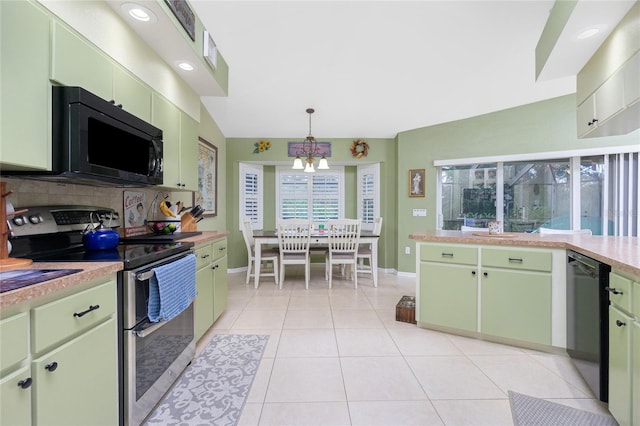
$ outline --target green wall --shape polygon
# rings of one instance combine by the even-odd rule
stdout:
[[[640,147],[640,130],[624,136],[582,139],[577,139],[576,120],[576,103],[575,94],[560,97],[462,120],[432,126],[399,133],[397,139],[398,178],[397,227],[398,235],[397,270],[401,272],[415,272],[415,241],[409,239],[409,233],[436,228],[436,170],[432,163],[437,160],[574,150],[613,146],[629,145],[631,150]],[[408,169],[426,168],[426,198],[408,198]],[[427,217],[412,217],[412,208],[427,208]],[[410,256],[403,253],[406,246],[411,248]]]
[[[287,146],[289,141],[302,141],[300,137],[284,139],[262,139],[271,141],[271,148],[261,153],[253,153],[255,145],[261,139],[231,138],[226,139],[226,176],[227,196],[226,200],[227,228],[231,233],[229,237],[229,269],[245,267],[247,263],[247,255],[239,224],[239,164],[244,161],[264,165],[264,229],[275,229],[275,165],[291,165],[294,159],[287,156]],[[384,219],[382,234],[379,244],[379,264],[381,268],[395,268],[396,239],[394,193],[396,185],[396,154],[394,141],[390,139],[367,139],[370,148],[368,156],[361,159],[355,159],[349,150],[353,139],[339,139],[321,138],[322,142],[332,142],[332,156],[328,159],[330,165],[345,165],[345,189],[346,195],[345,216],[356,217],[356,202],[357,164],[380,163],[381,183],[380,201],[381,205],[381,215]]]

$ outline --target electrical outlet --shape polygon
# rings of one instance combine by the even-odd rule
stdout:
[[[407,254],[407,255],[411,254],[411,248],[408,246],[406,246],[405,249],[405,254]]]

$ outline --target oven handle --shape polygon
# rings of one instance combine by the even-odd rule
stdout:
[[[155,273],[154,270],[148,270],[150,271],[143,272],[136,275],[136,281],[144,281],[148,280],[152,277],[153,277]]]
[[[135,330],[134,333],[137,337],[144,338],[152,334],[165,325],[170,321],[161,321],[140,330]]]

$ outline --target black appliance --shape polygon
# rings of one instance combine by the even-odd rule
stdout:
[[[608,402],[608,363],[609,355],[608,346],[609,340],[608,321],[609,294],[607,289],[609,281],[610,266],[573,251],[567,251],[567,351],[576,367],[598,399],[604,402]]]
[[[139,187],[163,184],[163,131],[122,109],[122,105],[115,105],[114,101],[109,102],[79,87],[53,86],[52,91],[52,171],[3,171],[3,174],[34,178],[43,180],[68,181],[72,183],[105,186]]]
[[[66,261],[71,262],[123,261],[124,270],[118,273],[117,292],[117,310],[120,383],[120,425],[135,426],[141,424],[193,358],[195,351],[194,313],[193,304],[169,321],[152,323],[148,318],[149,283],[156,267],[178,261],[187,256],[193,256],[193,243],[179,241],[179,237],[186,237],[199,233],[186,233],[162,236],[152,234],[121,239],[119,245],[113,250],[86,251],[82,242],[82,233],[90,223],[97,227],[96,219],[102,221],[105,226],[116,229],[120,226],[119,214],[112,209],[89,206],[66,205],[52,206],[21,207],[16,210],[28,209],[26,213],[7,220],[13,249],[10,256],[46,262]]]

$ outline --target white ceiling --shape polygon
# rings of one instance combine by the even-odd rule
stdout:
[[[236,1],[190,0],[192,7],[212,35],[221,53],[229,65],[229,92],[227,97],[203,96],[204,104],[226,137],[303,138],[308,132],[307,106],[315,108],[312,133],[318,138],[393,137],[399,132],[486,113],[564,95],[575,92],[575,75],[634,1],[580,1],[591,6],[566,29],[572,31],[597,23],[607,24],[604,34],[594,38],[586,48],[580,48],[570,34],[564,34],[540,79],[535,81],[535,48],[553,5],[553,0],[536,1]]]

